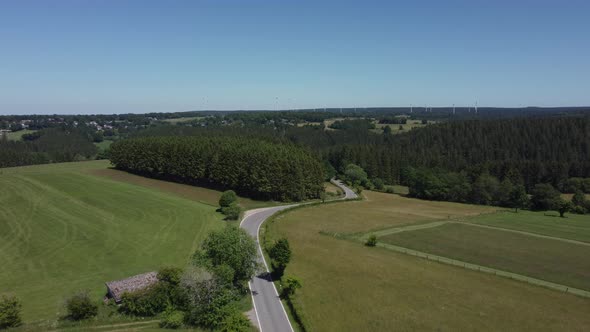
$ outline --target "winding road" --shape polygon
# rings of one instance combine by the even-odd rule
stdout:
[[[259,231],[260,227],[269,217],[278,212],[299,205],[308,203],[301,203],[274,207],[262,208],[246,211],[239,226],[245,230],[255,239],[258,245],[259,259],[264,266],[266,271],[254,277],[249,283],[254,305],[254,309],[257,321],[252,323],[258,326],[260,332],[290,332],[294,331],[278,293],[276,288],[270,276],[270,271],[264,257],[259,240]],[[353,199],[358,197],[356,193],[346,186],[339,180],[332,180],[332,182],[343,190],[345,195],[341,200]]]

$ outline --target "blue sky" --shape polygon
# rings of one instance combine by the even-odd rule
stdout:
[[[0,114],[33,113],[110,113],[176,111],[207,109],[282,109],[320,107],[402,106],[411,104],[422,106],[471,105],[477,100],[480,106],[534,106],[590,105],[590,1],[478,1],[198,1],[55,0],[51,1],[1,0],[0,5]]]

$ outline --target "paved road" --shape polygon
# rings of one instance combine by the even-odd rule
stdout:
[[[260,227],[268,218],[278,212],[300,204],[289,205],[257,209],[246,211],[239,226],[245,230],[255,239],[258,245],[259,259],[266,271],[258,275],[251,280],[249,284],[253,300],[257,322],[254,322],[259,328],[261,332],[292,332],[293,329],[280,299],[276,288],[270,277],[270,271],[262,253],[258,235]],[[338,186],[344,191],[345,195],[344,199],[352,199],[358,197],[352,190],[347,187],[340,181],[332,179],[332,183]]]

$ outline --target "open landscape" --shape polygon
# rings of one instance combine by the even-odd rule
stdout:
[[[56,314],[63,312],[63,304],[67,296],[84,289],[90,290],[93,297],[98,298],[107,294],[103,283],[132,275],[152,271],[166,265],[183,265],[207,233],[222,226],[221,219],[215,211],[216,207],[166,193],[155,188],[148,188],[93,175],[92,172],[106,168],[109,162],[99,161],[67,164],[59,164],[3,169],[0,176],[0,186],[4,189],[0,195],[1,235],[0,263],[4,266],[0,274],[0,283],[24,300],[23,315],[25,321],[32,321],[56,318]]]
[[[588,299],[496,276],[439,263],[377,247],[369,248],[354,240],[341,239],[342,235],[353,235],[368,231],[447,220],[452,210],[451,218],[462,218],[482,213],[482,217],[491,216],[491,208],[451,203],[426,202],[380,193],[364,192],[366,200],[300,209],[280,216],[267,225],[265,233],[268,242],[286,235],[293,247],[293,261],[285,273],[299,276],[304,287],[296,298],[309,330],[336,331],[355,331],[368,327],[373,330],[557,330],[583,331],[590,324]],[[473,252],[487,243],[500,246],[505,243],[479,235],[466,233],[464,237],[444,242],[436,237],[414,241],[419,246],[433,246],[445,256],[451,256],[456,247],[469,246]],[[523,244],[519,237],[503,239],[511,245],[493,256],[497,259],[509,259],[514,266],[522,270],[536,263],[513,258],[526,248],[544,250],[539,247],[524,247],[539,238],[532,238]],[[578,276],[579,286],[587,282],[583,275],[589,270],[583,265],[587,260],[579,256],[569,256],[579,271],[562,271],[563,275]],[[565,267],[568,263],[558,261],[571,252],[556,252],[551,258],[560,264],[552,268]],[[424,232],[433,228],[398,233],[394,236]],[[578,248],[582,254],[588,247]],[[470,230],[475,226],[461,226]],[[466,254],[477,256],[466,249]]]
[[[0,331],[30,332],[119,331],[281,332],[352,331],[590,331],[590,84],[589,2],[434,1],[228,1],[84,1],[0,0],[1,73],[0,78]]]

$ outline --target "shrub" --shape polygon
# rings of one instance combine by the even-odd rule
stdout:
[[[297,289],[300,289],[302,286],[300,280],[294,277],[290,276],[291,277],[287,277],[284,283],[283,290],[283,297],[288,298],[294,295]]]
[[[224,208],[229,207],[233,204],[237,202],[237,197],[236,193],[232,190],[228,190],[223,192],[219,200],[219,204],[221,208]]]
[[[124,293],[121,298],[121,305],[118,309],[123,313],[132,315],[145,317],[146,316],[153,316],[162,312],[166,309],[168,302],[168,296],[166,290],[166,288],[159,284],[157,284],[148,288],[130,293]]]
[[[394,194],[395,192],[395,190],[393,186],[388,186],[385,188],[385,192],[390,194]]]
[[[229,315],[225,317],[218,328],[222,332],[247,332],[252,331],[252,327],[249,321],[242,313],[237,310],[233,310]]]
[[[21,313],[22,305],[16,297],[12,296],[11,297],[3,295],[0,299],[0,329],[12,327],[16,327],[22,324]]]
[[[98,313],[98,306],[89,298],[88,292],[84,291],[74,295],[66,301],[67,317],[73,320],[82,320],[90,318],[96,316]]]
[[[172,285],[177,285],[181,282],[180,281],[183,271],[181,268],[171,267],[162,267],[158,272],[157,277],[159,281],[167,282],[168,283]]]
[[[184,313],[181,311],[171,310],[173,309],[167,309],[164,313],[160,322],[159,325],[161,328],[176,329],[180,328],[182,326],[184,319]]]
[[[365,243],[366,246],[372,247],[376,246],[377,242],[377,238],[376,235],[373,234],[372,236],[371,234]]]
[[[572,208],[571,212],[577,214],[585,214],[587,211],[585,207],[577,205],[576,205]]]
[[[374,186],[375,189],[379,190],[383,190],[384,188],[384,184],[383,180],[382,180],[378,178],[374,178],[372,182]]]
[[[224,206],[221,210],[221,211],[226,217],[227,220],[238,220],[241,212],[241,208],[236,204],[233,204],[225,208]]]

